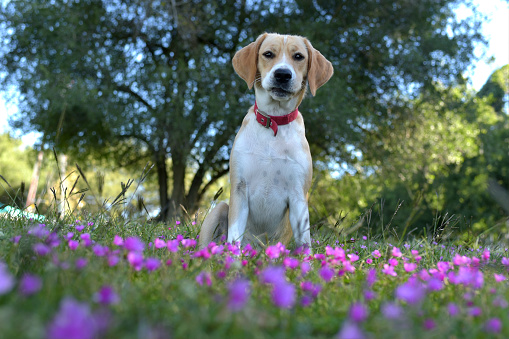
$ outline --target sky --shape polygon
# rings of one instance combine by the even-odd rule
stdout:
[[[480,12],[488,16],[488,21],[484,23],[483,28],[484,36],[488,39],[489,43],[487,48],[477,47],[476,54],[483,57],[467,71],[466,76],[470,81],[472,86],[475,90],[479,90],[494,71],[504,65],[509,63],[509,3],[505,0],[474,0],[474,4],[477,5]],[[16,102],[10,103],[6,101],[7,94],[0,91],[0,133],[11,132],[11,135],[19,137],[21,135],[12,131],[8,124],[8,117],[17,112]],[[33,146],[39,134],[35,133],[31,133],[22,137],[24,144]],[[469,11],[461,7],[456,12],[459,19],[469,15]]]

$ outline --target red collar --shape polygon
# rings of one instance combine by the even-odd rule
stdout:
[[[298,108],[286,115],[282,116],[271,116],[264,113],[259,110],[256,101],[254,107],[254,114],[255,112],[257,122],[266,128],[272,128],[275,137],[277,135],[278,125],[284,125],[288,124],[296,119],[298,115]]]

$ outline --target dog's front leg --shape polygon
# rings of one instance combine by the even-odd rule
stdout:
[[[231,195],[230,200],[229,219],[228,242],[233,244],[238,241],[242,242],[246,227],[249,212],[248,187],[245,180],[241,179],[232,185]]]
[[[304,246],[311,247],[310,228],[309,217],[309,213],[307,201],[304,197],[296,197],[293,199],[291,199],[289,209],[289,218],[294,237],[297,247]]]

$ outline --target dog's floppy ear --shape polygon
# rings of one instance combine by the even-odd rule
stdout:
[[[313,48],[310,42],[305,38],[304,41],[308,50],[309,57],[308,60],[308,73],[307,77],[310,91],[313,96],[315,96],[317,89],[326,83],[330,79],[333,74],[334,69],[331,63],[317,50]]]
[[[256,41],[243,48],[237,52],[234,56],[232,61],[234,69],[239,76],[247,83],[249,89],[253,88],[257,71],[258,53],[261,44],[267,36],[267,32],[258,37]]]

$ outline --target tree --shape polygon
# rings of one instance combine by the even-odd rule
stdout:
[[[88,153],[113,157],[122,165],[135,164],[149,160],[155,164],[159,189],[162,219],[178,212],[180,204],[193,211],[208,188],[228,172],[228,156],[236,130],[253,97],[233,72],[230,61],[236,50],[252,41],[263,31],[291,32],[307,36],[334,64],[336,76],[314,99],[303,103],[309,139],[315,159],[322,165],[338,162],[356,163],[352,150],[366,152],[373,146],[364,142],[366,134],[392,122],[391,107],[402,105],[400,91],[415,96],[431,87],[432,82],[439,80],[446,84],[460,82],[458,77],[473,58],[473,45],[483,40],[479,32],[480,19],[475,17],[453,24],[453,7],[464,2],[427,0],[418,2],[402,0],[328,2],[324,1],[200,1],[196,0],[163,2],[124,0],[78,0],[53,3],[39,1],[11,1],[0,12],[1,28],[6,34],[0,66],[7,75],[3,82],[4,87],[15,85],[21,94],[20,114],[12,125],[26,131],[35,129],[44,132],[45,139],[40,142],[77,155]],[[186,188],[185,179],[190,172],[194,176]]]

